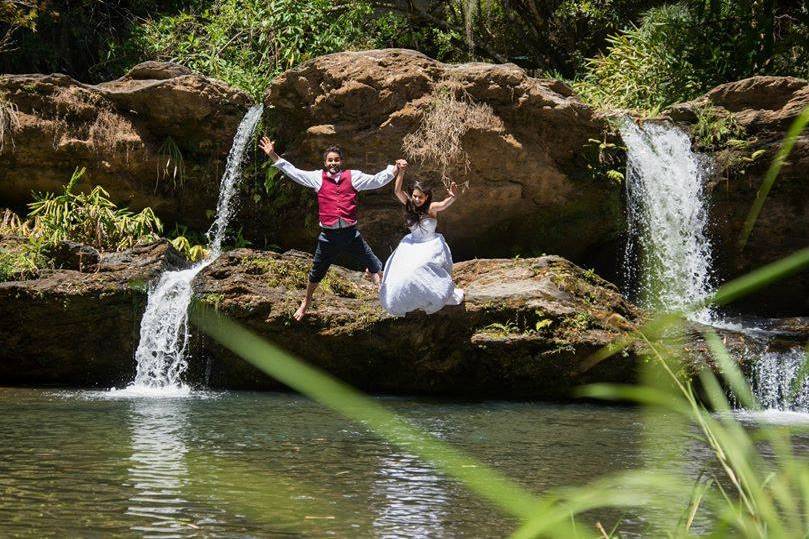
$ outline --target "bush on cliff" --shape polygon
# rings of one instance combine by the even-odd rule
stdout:
[[[769,8],[754,0],[718,0],[707,6],[702,1],[686,0],[680,3],[648,10],[639,27],[633,26],[608,40],[610,45],[607,54],[590,59],[582,76],[573,86],[587,100],[598,106],[650,110],[655,110],[677,102],[689,100],[719,84],[759,74],[793,75],[803,77],[809,76],[809,49],[806,13],[786,3],[775,2]]]
[[[139,52],[136,56],[178,62],[204,74],[217,78],[247,91],[258,99],[275,75],[312,57],[347,49],[373,47],[374,23],[371,5],[364,1],[335,3],[328,0],[271,0],[217,0],[213,2],[194,2],[191,7],[178,13],[153,17],[135,28],[131,39],[124,46]]]

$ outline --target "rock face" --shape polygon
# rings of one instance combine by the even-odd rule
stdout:
[[[120,253],[103,255],[95,271],[91,273],[63,269],[44,273],[39,279],[0,283],[0,302],[4,316],[0,317],[0,380],[7,384],[17,384],[107,387],[124,384],[134,378],[134,351],[138,343],[140,318],[145,307],[145,286],[162,271],[184,261],[166,241]]]
[[[779,259],[809,245],[809,131],[805,130],[798,138],[792,151],[767,198],[748,243],[742,251],[736,245],[746,218],[767,170],[793,121],[809,104],[809,83],[805,80],[789,77],[758,76],[718,86],[699,99],[673,107],[669,114],[676,120],[691,123],[697,123],[697,110],[706,107],[714,107],[728,112],[736,123],[743,128],[748,145],[737,152],[737,159],[748,157],[761,148],[767,152],[740,174],[719,170],[711,185],[711,216],[718,274],[723,280],[742,275],[759,266]],[[809,271],[793,277],[735,304],[739,309],[761,315],[806,315],[809,311]]]
[[[411,50],[388,49],[384,50],[340,53],[317,58],[279,76],[268,90],[264,101],[281,150],[299,168],[320,169],[322,150],[335,143],[346,149],[347,167],[374,173],[403,155],[403,137],[417,130],[442,83],[452,80],[473,103],[489,105],[495,115],[490,125],[469,129],[461,141],[471,159],[469,172],[454,176],[459,183],[469,181],[470,187],[453,207],[441,216],[441,228],[458,259],[552,252],[581,262],[623,231],[621,187],[588,170],[597,159],[592,139],[601,139],[604,124],[559,81],[532,79],[515,65],[470,64],[456,65],[443,64]],[[284,183],[276,194],[274,211],[253,216],[280,246],[312,250],[317,224],[314,196],[299,186]],[[400,207],[390,187],[362,194],[360,209],[363,233],[374,247],[385,253],[394,247],[405,231]],[[440,187],[436,177],[428,175],[420,163],[411,161],[408,184],[416,177]],[[442,199],[446,191],[439,187],[435,195]]]
[[[594,381],[631,382],[635,376],[635,355],[618,355],[587,371],[581,362],[605,344],[635,327],[639,313],[609,283],[561,258],[478,260],[456,264],[456,280],[466,289],[467,301],[463,306],[449,307],[430,317],[420,314],[394,319],[380,309],[374,287],[356,273],[335,266],[324,281],[310,315],[300,325],[290,318],[303,293],[310,258],[300,253],[281,254],[243,249],[227,253],[199,275],[195,284],[200,301],[228,315],[308,361],[367,391],[510,398],[567,399],[573,386]],[[4,313],[17,313],[0,319],[0,381],[10,384],[49,384],[95,386],[123,385],[133,379],[139,323],[145,304],[145,282],[155,278],[160,270],[177,265],[176,253],[164,242],[112,255],[103,255],[95,274],[62,269],[48,273],[36,280],[0,283],[0,304]],[[277,388],[276,383],[195,331],[188,382],[223,388]]]
[[[219,177],[238,124],[250,104],[249,96],[219,82],[193,73],[183,67],[170,64],[148,62],[135,67],[121,79],[97,85],[82,84],[64,75],[0,75],[0,106],[11,113],[10,127],[0,137],[0,199],[6,205],[20,209],[31,199],[31,191],[57,191],[68,181],[75,167],[86,166],[88,171],[83,185],[100,184],[108,190],[116,202],[138,209],[150,205],[161,218],[172,220],[181,215],[181,221],[190,226],[205,229],[209,225],[206,211],[216,207]]]

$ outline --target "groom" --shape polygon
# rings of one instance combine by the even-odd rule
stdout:
[[[324,165],[321,171],[305,171],[298,169],[275,153],[275,142],[264,136],[259,146],[273,161],[273,165],[298,184],[314,189],[317,193],[321,231],[319,235],[312,268],[309,273],[306,294],[294,316],[299,321],[304,317],[311,302],[313,294],[337,255],[345,251],[362,260],[378,286],[381,280],[382,264],[362,237],[357,227],[357,191],[377,189],[389,183],[407,164],[402,158],[373,176],[356,170],[343,170],[343,151],[335,145],[329,148],[323,153]]]

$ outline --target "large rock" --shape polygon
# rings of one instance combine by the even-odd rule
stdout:
[[[145,290],[148,284],[166,269],[177,267],[183,260],[166,241],[122,252],[103,255],[94,273],[85,273],[74,270],[43,271],[39,279],[0,283],[0,311],[4,313],[0,320],[0,383],[61,386],[94,386],[108,387],[125,384],[133,379],[135,371],[134,353],[139,337],[139,324],[145,305]]]
[[[697,122],[696,110],[706,107],[714,107],[728,112],[743,129],[750,146],[736,152],[735,159],[743,159],[761,148],[767,152],[740,173],[719,169],[710,186],[711,235],[715,240],[718,277],[723,280],[742,275],[762,265],[779,259],[809,245],[809,131],[805,130],[798,138],[793,149],[765,203],[747,244],[742,250],[738,249],[737,242],[764,175],[786,135],[786,131],[798,115],[809,106],[809,84],[806,80],[789,77],[758,76],[718,86],[697,100],[672,107],[670,114],[674,119],[690,123]],[[733,304],[739,309],[761,315],[806,315],[809,311],[809,272],[804,272]]]
[[[0,75],[0,105],[13,112],[11,128],[6,130],[0,143],[0,199],[5,205],[21,208],[30,201],[32,191],[57,191],[68,181],[75,167],[88,167],[83,186],[99,184],[108,190],[115,201],[137,209],[150,205],[162,219],[180,221],[194,228],[205,229],[209,223],[207,212],[215,208],[221,171],[239,122],[250,104],[250,97],[218,81],[195,74],[179,65],[149,62],[135,67],[121,79],[97,85],[82,84],[64,75]],[[175,163],[180,164],[180,156],[183,167],[174,174]],[[165,166],[170,157],[176,161]]]
[[[228,253],[201,274],[197,289],[203,301],[315,365],[356,386],[372,392],[542,399],[570,398],[573,386],[594,381],[632,382],[635,375],[635,354],[618,355],[588,370],[584,360],[612,340],[633,329],[640,313],[618,293],[613,285],[559,257],[476,260],[455,264],[455,279],[466,292],[466,301],[462,306],[446,307],[434,315],[412,314],[402,318],[391,317],[378,304],[375,287],[362,279],[362,274],[337,268],[328,276],[310,315],[300,324],[290,318],[304,292],[309,256],[265,253],[243,249]],[[210,384],[215,387],[272,388],[280,386],[222,348],[206,341],[204,347]]]
[[[574,385],[596,381],[630,382],[635,379],[635,354],[617,355],[588,370],[583,361],[596,350],[635,327],[639,314],[611,284],[561,258],[478,260],[456,264],[456,278],[467,294],[466,303],[429,316],[417,314],[395,319],[380,309],[375,288],[358,274],[335,266],[324,281],[310,315],[300,324],[291,317],[303,293],[310,256],[298,253],[281,254],[243,249],[225,254],[196,278],[198,300],[232,317],[308,361],[363,389],[381,392],[547,399],[568,398]],[[0,284],[0,310],[14,314],[0,319],[0,383],[118,387],[133,380],[139,324],[145,304],[145,288],[164,268],[177,266],[176,255],[165,242],[120,253],[103,255],[96,273],[88,274],[70,270],[47,271],[38,279]],[[219,388],[277,388],[281,386],[193,330],[191,367],[186,380]]]
[[[417,129],[439,85],[448,79],[463,88],[473,102],[491,105],[495,117],[490,125],[470,129],[461,141],[471,157],[471,170],[454,177],[459,182],[469,181],[471,187],[441,219],[441,227],[457,259],[554,253],[582,262],[623,231],[621,187],[593,173],[595,147],[590,139],[600,139],[605,126],[562,82],[532,78],[515,65],[470,64],[454,65],[440,63],[414,51],[391,49],[333,54],[312,60],[275,78],[264,99],[283,154],[299,168],[320,169],[323,148],[338,143],[347,151],[347,166],[374,173],[403,154],[403,138]],[[314,196],[296,185],[285,185],[276,195],[275,209],[250,216],[268,232],[271,241],[284,246],[312,250],[317,224]],[[362,194],[360,209],[363,233],[382,254],[390,251],[405,232],[400,205],[393,196],[392,186]],[[408,184],[415,177],[439,185],[435,177],[427,176],[419,163],[411,163]],[[438,188],[437,197],[444,197],[444,188]]]

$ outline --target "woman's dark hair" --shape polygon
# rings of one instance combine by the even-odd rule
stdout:
[[[425,194],[425,201],[422,205],[417,207],[412,201],[412,198],[409,197],[405,205],[405,220],[408,227],[419,224],[421,220],[429,216],[429,208],[432,201],[433,195],[432,189],[425,186],[419,182],[415,182],[410,192],[412,197],[412,193],[417,190]]]
[[[329,153],[337,153],[340,157],[342,161],[344,159],[343,152],[342,148],[338,146],[334,145],[329,147],[323,152],[323,160],[325,163],[327,157]]]

